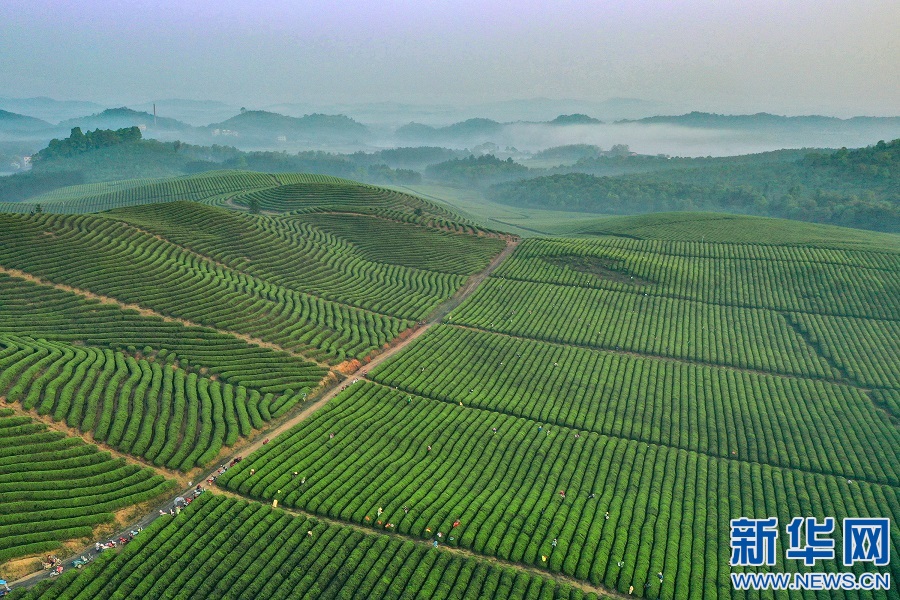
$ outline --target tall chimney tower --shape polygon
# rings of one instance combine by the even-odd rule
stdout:
[[[153,103],[153,108],[154,124],[154,128],[155,128],[157,124],[157,120],[156,105],[157,104]]]

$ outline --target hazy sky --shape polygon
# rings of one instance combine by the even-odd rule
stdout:
[[[602,100],[611,97],[636,97],[686,108],[724,112],[753,112],[900,115],[900,3],[896,0],[630,0],[400,1],[240,0],[0,0],[0,97],[46,96],[123,103],[175,97],[219,100],[252,107],[281,102],[386,102],[463,104],[538,97]]]

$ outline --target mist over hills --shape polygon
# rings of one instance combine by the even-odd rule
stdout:
[[[49,123],[37,118],[7,111],[0,109],[0,132],[12,134],[21,133],[27,134],[48,129],[53,126]]]
[[[169,135],[181,133],[190,134],[194,128],[187,124],[172,118],[160,117],[147,112],[134,110],[126,107],[108,109],[89,116],[70,119],[60,123],[59,127],[63,129],[70,129],[77,126],[84,130],[101,129],[118,129],[136,126],[144,128],[157,135]]]
[[[413,142],[429,144],[457,144],[478,143],[486,141],[486,137],[499,135],[504,131],[504,125],[494,120],[482,118],[474,118],[442,127],[435,127],[419,123],[410,123],[397,129],[396,134],[397,138],[404,142]]]
[[[603,124],[600,120],[581,113],[559,115],[551,120],[544,122],[529,122],[523,121],[504,123],[485,118],[473,118],[441,127],[437,127],[415,122],[399,127],[396,131],[396,138],[402,142],[417,142],[429,144],[436,144],[443,143],[452,145],[485,143],[492,140],[492,136],[500,139],[506,137],[510,128],[521,124],[532,125],[564,126],[575,125],[598,125]]]
[[[489,119],[477,118],[439,127],[417,123],[402,126],[396,130],[396,143],[413,143],[425,145],[443,145],[459,149],[485,144],[531,153],[558,146],[573,145],[594,145],[606,148],[621,144],[630,146],[633,151],[644,154],[664,154],[678,156],[725,156],[770,151],[785,148],[823,148],[860,147],[870,144],[874,140],[900,138],[900,117],[860,117],[849,119],[816,116],[790,117],[762,113],[754,115],[721,115],[695,112],[679,116],[660,116],[628,121],[603,122],[587,114],[560,115],[544,122],[522,121],[502,123]]]
[[[34,117],[52,123],[57,123],[64,120],[94,113],[103,110],[104,106],[95,102],[72,100],[58,100],[46,97],[20,98],[14,98],[0,97],[0,109]]]
[[[879,130],[887,127],[900,128],[900,117],[880,117],[860,116],[844,119],[819,115],[793,116],[783,116],[763,112],[750,115],[745,114],[729,115],[694,111],[686,114],[674,116],[655,116],[632,120],[620,120],[619,123],[667,124],[701,128],[758,130],[787,128],[791,129],[822,132],[832,132],[849,131],[860,132],[868,129]]]
[[[230,135],[251,140],[255,142],[300,142],[305,141],[310,143],[323,142],[364,142],[369,135],[368,127],[344,115],[328,115],[317,113],[297,118],[266,111],[251,110],[243,112],[224,121],[206,126],[215,135]]]
[[[0,109],[44,122],[0,122],[0,142],[30,140],[44,143],[67,134],[73,126],[84,130],[141,126],[145,138],[202,145],[230,145],[247,150],[366,152],[405,146],[435,146],[460,151],[497,148],[517,156],[565,145],[594,145],[606,149],[619,144],[641,154],[666,154],[676,156],[729,156],[788,148],[821,148],[862,147],[876,140],[900,138],[900,117],[858,117],[843,119],[825,116],[783,116],[766,113],[748,115],[693,112],[674,114],[666,104],[633,98],[619,98],[597,101],[538,98],[457,106],[391,102],[347,104],[286,103],[248,110],[226,102],[172,98],[103,109],[95,103],[44,98],[18,99],[0,98]],[[59,120],[43,117],[50,114],[67,117]],[[85,110],[72,116],[74,110]]]
[[[566,144],[530,153],[489,142],[464,149],[447,147],[455,139],[474,139],[488,131],[495,139],[523,131],[579,131],[612,127],[674,128],[672,124],[602,124],[583,114],[562,115],[548,123],[501,123],[486,119],[472,119],[439,129],[421,124],[405,126],[406,135],[439,136],[445,143],[352,152],[245,150],[226,144],[203,145],[143,138],[142,131],[163,132],[143,125],[83,131],[76,125],[68,138],[52,140],[47,148],[31,157],[32,169],[0,183],[0,196],[13,203],[57,187],[127,178],[168,177],[221,169],[234,169],[273,173],[296,172],[330,175],[378,184],[413,185],[425,181],[489,194],[498,203],[554,210],[626,214],[664,210],[714,210],[776,216],[888,231],[900,229],[896,174],[898,142],[871,144],[860,150],[811,154],[812,148],[713,158],[696,158],[634,152],[626,145]],[[270,144],[275,131],[284,142],[312,139],[323,145],[327,140],[361,142],[371,131],[349,117],[314,114],[299,118],[262,111],[246,111],[214,126],[195,128],[174,120],[163,121],[163,126],[184,128],[181,133]],[[132,123],[153,115],[122,108],[93,115],[86,123]],[[5,114],[9,121],[36,124],[24,116]]]
[[[190,100],[174,98],[144,102],[130,105],[134,110],[152,113],[155,107],[158,115],[162,115],[196,127],[205,126],[211,123],[226,120],[239,112],[239,107],[223,102],[207,100]]]
[[[611,121],[623,119],[636,119],[671,112],[672,108],[663,103],[635,98],[612,98],[600,101],[567,99],[532,98],[470,104],[462,106],[447,104],[426,104],[392,101],[360,103],[281,103],[267,106],[263,109],[294,116],[317,112],[333,114],[345,114],[362,122],[385,127],[396,127],[411,121],[436,127],[472,119],[487,119],[499,122],[528,121],[548,121],[561,114],[583,113],[595,116],[601,120]]]

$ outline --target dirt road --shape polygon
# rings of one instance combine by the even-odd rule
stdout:
[[[208,472],[198,474],[191,479],[189,486],[172,495],[137,522],[130,523],[110,539],[115,539],[139,527],[144,527],[153,521],[162,511],[167,512],[173,508],[175,497],[185,497],[194,491],[197,483],[206,488],[206,481],[216,473],[222,464],[228,464],[238,456],[246,456],[258,449],[268,440],[273,440],[279,435],[299,424],[325,405],[338,394],[348,381],[362,379],[365,373],[402,350],[436,324],[474,292],[489,275],[513,253],[519,242],[517,238],[509,237],[505,248],[480,272],[469,277],[465,284],[447,300],[437,307],[427,319],[412,334],[401,339],[397,338],[391,346],[352,372],[343,374],[332,371],[337,377],[335,381],[324,388],[320,396],[294,414],[289,413],[265,429],[258,431],[250,443],[239,447],[226,456],[219,456]],[[12,583],[11,587],[29,587],[49,576],[48,572],[42,571],[26,576]],[[64,566],[69,569],[72,561],[80,555],[93,553],[93,545],[65,561]],[[6,272],[17,277],[34,278],[28,274],[0,267],[0,272]],[[81,290],[69,290],[78,293],[86,293]]]

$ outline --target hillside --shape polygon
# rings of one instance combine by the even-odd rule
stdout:
[[[419,221],[434,219],[452,228],[460,227],[464,221],[448,210],[418,197],[360,184],[349,180],[326,175],[287,173],[272,174],[237,170],[219,170],[178,177],[147,177],[112,182],[80,183],[80,179],[65,187],[52,186],[59,179],[74,176],[72,172],[50,173],[49,188],[29,197],[27,201],[0,203],[0,212],[21,213],[34,212],[39,204],[43,212],[66,214],[89,213],[136,205],[191,200],[213,205],[251,210],[251,204],[260,210],[311,212],[325,207],[352,208],[356,211],[391,214],[404,220]],[[33,172],[27,175],[31,186],[42,183],[44,177]],[[26,175],[16,175],[6,179],[14,184]],[[345,197],[345,192],[356,199],[353,203]]]
[[[618,123],[670,124],[688,127],[697,127],[717,129],[746,129],[750,130],[785,129],[824,131],[855,131],[872,135],[885,135],[894,132],[891,137],[896,137],[900,132],[900,117],[868,117],[862,116],[845,119],[817,115],[803,116],[783,116],[766,113],[758,113],[750,115],[728,115],[695,111],[690,113],[676,116],[659,116],[647,117],[635,120],[623,120]]]
[[[709,242],[754,244],[819,246],[824,247],[846,247],[900,250],[900,235],[867,231],[853,228],[811,223],[805,223],[776,218],[692,211],[686,212],[655,213],[631,216],[607,216],[581,220],[573,225],[562,225],[555,232],[560,235],[579,236],[609,236],[635,239],[680,241],[699,240]]]
[[[207,127],[215,136],[218,129],[223,136],[222,131],[233,132],[239,137],[261,139],[273,142],[282,136],[288,141],[295,142],[299,140],[334,141],[343,141],[364,140],[370,133],[365,126],[344,115],[311,114],[298,118],[265,111],[257,111],[249,110],[219,123],[212,124]]]
[[[454,159],[426,167],[425,174],[431,179],[463,185],[482,185],[515,179],[522,179],[528,176],[529,169],[517,163],[510,158],[506,160],[502,160],[490,154],[477,156],[471,155],[465,158]]]
[[[13,135],[24,134],[31,134],[50,130],[53,126],[48,122],[32,117],[3,110],[0,110],[0,133]]]
[[[26,567],[19,557],[61,549],[61,542],[83,544],[122,526],[122,511],[146,511],[146,504],[185,480],[179,473],[196,472],[288,411],[303,405],[307,396],[337,378],[343,363],[352,364],[394,340],[456,291],[469,275],[484,268],[505,242],[459,223],[451,233],[449,213],[410,197],[382,194],[349,181],[293,175],[286,178],[295,194],[305,186],[353,194],[361,206],[353,207],[349,197],[339,203],[297,204],[296,209],[313,208],[311,215],[256,215],[183,200],[193,188],[196,197],[276,186],[275,176],[218,173],[193,181],[136,181],[79,186],[43,199],[49,207],[90,199],[82,208],[98,208],[96,197],[108,196],[107,206],[129,204],[113,198],[129,195],[138,202],[172,200],[93,215],[2,215],[0,219],[0,390],[6,408],[0,407],[0,462],[6,465],[0,483],[0,511],[17,515],[14,524],[0,519],[0,561],[5,575]],[[38,494],[42,499],[24,509],[25,494]],[[127,456],[142,459],[147,469],[127,464]],[[90,444],[66,435],[81,431]],[[46,481],[66,491],[50,494]],[[29,470],[41,471],[40,483]]]
[[[532,155],[532,159],[540,160],[563,161],[574,163],[581,160],[600,157],[602,151],[599,146],[588,144],[570,144],[572,145],[557,146],[545,149]]]
[[[898,167],[900,139],[889,143],[881,142],[869,148],[843,150],[829,154],[812,154],[795,161],[747,161],[720,159],[701,161],[696,168],[666,169],[666,159],[657,159],[661,166],[650,172],[612,177],[599,177],[582,173],[560,174],[503,184],[492,189],[491,199],[512,205],[613,214],[625,214],[677,210],[708,210],[773,216],[900,233],[900,191]]]
[[[564,115],[560,115],[549,122],[550,125],[582,125],[601,124],[601,121],[584,114],[576,113],[577,114]]]
[[[436,127],[415,123],[405,125],[397,129],[396,135],[399,139],[418,143],[438,145],[455,144],[470,144],[484,142],[491,136],[502,131],[504,126],[500,122],[482,118],[475,118],[441,127]]]
[[[16,98],[2,97],[0,101],[0,109],[21,114],[30,115],[50,123],[57,123],[61,121],[102,110],[102,106],[94,102],[73,100],[59,100],[47,97]]]
[[[322,175],[221,171],[182,177],[85,184],[43,194],[41,214],[0,214],[0,396],[5,397],[0,429],[16,430],[15,465],[36,464],[73,489],[26,507],[14,482],[0,503],[28,527],[0,522],[0,563],[5,572],[25,573],[48,551],[94,556],[93,541],[139,524],[145,527],[122,551],[104,551],[84,570],[69,569],[13,598],[180,596],[219,598],[226,589],[252,597],[344,597],[352,590],[371,598],[398,598],[414,589],[435,598],[602,597],[717,599],[729,582],[729,532],[720,515],[789,516],[803,510],[848,516],[900,518],[900,463],[893,459],[900,444],[900,236],[766,218],[690,212],[589,219],[556,226],[566,237],[514,238],[475,226],[441,204],[403,193]],[[802,159],[866,176],[892,149],[887,145]],[[107,512],[142,503],[118,523]],[[175,495],[193,499],[190,506],[172,515]],[[824,561],[817,569],[839,570],[835,561]]]
[[[60,123],[58,127],[68,129],[79,126],[82,130],[95,129],[118,129],[139,126],[145,127],[148,134],[157,133],[176,133],[185,134],[194,130],[191,126],[171,118],[161,117],[154,118],[153,114],[142,111],[136,111],[126,107],[108,109],[88,116],[73,118]]]
[[[303,172],[361,180],[375,184],[403,184],[418,183],[422,177],[418,172],[404,168],[391,168],[386,162],[401,165],[408,161],[429,160],[433,157],[457,156],[454,152],[438,148],[424,149],[411,148],[370,153],[338,154],[316,151],[302,151],[295,154],[280,152],[245,152],[229,146],[197,146],[176,141],[168,142],[144,139],[137,126],[115,130],[98,130],[84,132],[78,127],[73,128],[67,137],[51,140],[47,146],[34,154],[33,169],[0,179],[0,204],[18,202],[41,195],[53,189],[71,185],[107,182],[130,179],[165,178],[221,170],[237,170],[286,173]],[[10,206],[5,210],[26,211],[32,206],[24,206],[18,208]],[[19,160],[22,154],[15,154],[11,159]],[[12,145],[14,151],[22,146]]]

